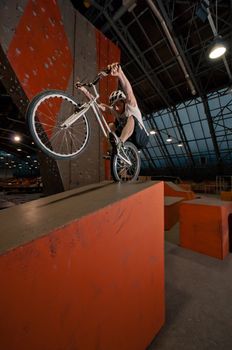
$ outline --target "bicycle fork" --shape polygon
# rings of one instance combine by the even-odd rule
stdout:
[[[131,166],[132,164],[129,158],[125,152],[124,148],[123,150],[123,145],[122,147],[119,152],[118,150],[117,153],[117,154],[120,159],[124,161],[127,165]]]

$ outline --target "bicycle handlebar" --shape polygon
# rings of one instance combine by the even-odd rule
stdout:
[[[92,85],[96,85],[101,78],[106,76],[110,74],[111,70],[111,68],[106,68],[99,72],[95,78],[92,82],[87,82],[83,83],[79,82],[75,83],[75,87],[77,87],[77,88],[82,86],[86,86],[91,87]],[[120,66],[120,64],[117,65]]]

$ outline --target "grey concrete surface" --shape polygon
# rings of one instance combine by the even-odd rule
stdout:
[[[217,350],[228,350],[232,349],[232,305],[231,301],[232,293],[232,253],[223,260],[220,260],[187,250],[178,246],[178,233],[179,225],[177,224],[169,231],[165,231],[165,257],[166,291],[166,319],[165,324],[147,350]]]
[[[118,184],[107,181],[92,185],[84,186],[80,188],[64,192],[47,197],[42,198],[7,209],[0,211],[0,254],[1,254],[22,244],[26,244],[34,239],[44,236],[53,230],[66,225],[82,217],[127,197],[133,195],[137,192],[144,190],[154,185],[154,181],[148,182],[124,184]]]

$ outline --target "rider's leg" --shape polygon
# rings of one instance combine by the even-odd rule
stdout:
[[[149,137],[142,126],[135,117],[134,119],[135,123],[134,131],[132,135],[131,136],[129,141],[131,141],[138,149],[142,149],[142,148],[146,147],[147,144],[149,140]]]
[[[111,132],[115,132],[116,128],[115,124],[113,123],[109,123],[108,125],[111,131]]]
[[[131,117],[128,117],[126,124],[123,129],[120,136],[120,140],[123,142],[124,142],[133,134],[135,125],[134,117],[133,116],[129,116]]]
[[[112,141],[113,143],[115,139],[114,139],[113,135],[110,135],[111,132],[114,133],[116,132],[116,127],[114,123],[109,123],[108,125],[110,129],[110,132],[108,134],[108,139],[107,137],[108,145],[108,150],[104,156],[102,157],[105,159],[110,159],[111,155],[111,153]]]
[[[111,131],[108,135],[108,140],[109,146],[111,149],[112,143],[115,143],[115,140],[114,136],[110,133],[117,133],[115,132],[117,132],[115,123],[110,123],[108,124]]]

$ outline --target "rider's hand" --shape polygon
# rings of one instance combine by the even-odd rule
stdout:
[[[117,150],[119,153],[123,145],[123,143],[121,139],[120,138],[116,146],[117,148]]]
[[[107,69],[110,70],[110,74],[113,76],[117,76],[119,75],[121,71],[121,67],[119,63],[115,62],[117,63],[113,63],[107,66]]]
[[[75,88],[76,88],[81,91],[84,92],[88,91],[87,90],[84,86],[82,86],[81,82],[77,81],[75,84]]]
[[[98,107],[99,107],[101,111],[105,112],[107,110],[108,106],[106,104],[100,103],[99,105],[98,103]]]
[[[78,80],[75,84],[75,88],[80,88],[81,86],[81,82],[79,81]]]

